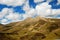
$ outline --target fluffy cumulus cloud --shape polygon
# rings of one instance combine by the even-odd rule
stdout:
[[[44,3],[37,4],[35,8],[31,8],[29,5],[29,1],[27,0],[28,1],[24,0],[0,0],[0,4],[4,4],[14,6],[24,5],[23,4],[25,5],[21,8],[26,12],[23,14],[19,14],[21,13],[14,12],[13,8],[3,8],[1,12],[0,13],[0,23],[4,24],[8,24],[8,23],[20,21],[24,20],[29,17],[35,17],[36,16],[45,17],[49,18],[47,17],[52,18],[60,18],[56,16],[59,15],[60,15],[60,9],[52,9],[50,4],[49,6],[49,3],[51,0],[48,1],[48,0],[46,1],[48,2],[43,2],[45,0],[34,0],[35,4],[36,3],[42,2]],[[58,3],[59,3],[59,2],[58,1]]]
[[[0,0],[0,4],[5,4],[9,6],[16,6],[24,4],[26,0]]]
[[[50,5],[46,2],[41,4],[40,4],[36,6],[36,10],[38,15],[44,17],[51,14],[51,5]]]
[[[51,12],[52,14],[47,16],[47,18],[55,18],[60,19],[60,9],[52,9]]]
[[[14,21],[18,20],[17,21],[19,20],[19,16],[21,15],[18,14],[13,12],[13,10],[8,8],[4,8],[0,13],[0,20],[1,18],[0,22],[3,24],[5,24],[6,22],[6,25],[8,20],[13,20],[10,22]]]
[[[34,8],[30,8],[29,3],[28,1],[27,1],[24,6],[23,9],[25,12],[25,16],[28,17],[34,17],[32,16],[36,15],[36,10]]]
[[[4,8],[0,13],[0,20],[1,18],[0,23],[5,24],[7,24],[13,22],[21,21],[29,17],[33,17],[35,14],[35,9],[31,8],[31,10],[30,8],[28,12],[27,9],[25,14],[20,14],[16,12],[13,12],[13,9],[9,8]],[[33,12],[32,13],[32,11],[33,11]]]
[[[52,13],[53,15],[56,14],[60,14],[60,9],[52,9]]]

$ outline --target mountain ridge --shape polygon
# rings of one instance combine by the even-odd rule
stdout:
[[[2,25],[1,23],[0,27],[0,37],[1,39],[0,40],[51,40],[60,39],[60,19],[53,19],[40,17],[35,17],[37,18],[27,18],[26,20],[19,22],[14,22],[6,25]]]

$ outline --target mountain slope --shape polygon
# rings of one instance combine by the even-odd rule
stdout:
[[[0,37],[1,39],[0,40],[51,40],[60,39],[60,19],[51,19],[45,18],[37,17],[35,18],[28,18],[25,20],[20,22],[16,22],[5,25],[1,26],[3,25],[0,25]]]

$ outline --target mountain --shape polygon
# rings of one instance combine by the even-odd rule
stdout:
[[[56,19],[48,18],[39,17],[39,16],[35,18],[27,18],[26,20],[18,22],[15,22],[5,25],[0,24],[0,40],[58,40],[59,39],[60,40],[60,19]]]

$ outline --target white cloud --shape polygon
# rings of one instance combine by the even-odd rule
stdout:
[[[52,9],[52,13],[53,15],[58,14],[60,14],[60,9]]]
[[[27,12],[30,10],[29,1],[26,1],[25,6],[24,4],[23,9],[26,13]]]
[[[1,20],[0,21],[2,22],[0,23],[6,24],[12,22],[19,21],[20,16],[21,17],[19,13],[15,13],[14,14],[13,9],[7,8],[3,8],[3,9],[0,13],[0,19],[3,19]],[[8,20],[13,20],[9,22]],[[7,23],[7,21],[8,21],[8,22]]]
[[[51,15],[47,15],[46,18],[53,18],[60,19],[60,9],[52,9],[51,11]]]
[[[33,17],[37,14],[35,9],[34,8],[30,8],[29,3],[29,1],[27,1],[24,6],[23,9],[25,12],[24,16],[23,14],[24,18],[24,19],[28,17]]]
[[[2,24],[8,24],[7,20],[8,21],[7,19],[3,19],[1,20],[0,20]]]
[[[20,15],[16,13],[8,13],[10,14],[5,17],[8,18],[10,20],[14,20],[18,19]]]
[[[59,2],[56,4],[60,4],[60,0],[56,0]]]
[[[44,17],[51,14],[51,5],[50,5],[46,2],[41,4],[40,4],[36,6],[36,10],[38,15]]]
[[[36,10],[32,8],[23,15],[24,19],[28,17],[35,17],[33,16],[37,15]]]
[[[45,1],[45,0],[34,0],[35,3],[39,3]],[[48,2],[48,3],[52,1],[53,0],[46,0],[46,2]]]
[[[16,6],[24,4],[26,0],[0,0],[0,4],[5,4],[9,6],[9,5],[12,6]]]
[[[51,15],[60,14],[60,8],[59,10],[55,9],[52,9],[50,4],[49,6],[49,2],[53,1],[51,0],[46,0],[48,1],[37,5],[35,9],[34,8],[30,8],[28,3],[25,3],[27,4],[23,7],[23,11],[24,9],[26,13],[24,16],[29,17],[33,17],[35,15],[39,15],[41,17],[45,17],[49,15]],[[50,16],[50,18],[51,18],[51,17]],[[53,17],[52,16],[52,18],[53,18]]]
[[[53,9],[50,7],[52,6],[47,3],[49,2],[44,2],[44,3],[37,5],[36,8],[37,14],[41,17],[52,18],[60,18],[60,17],[56,17],[59,15],[60,15],[60,9]]]
[[[7,21],[7,19],[2,19],[3,20],[0,22],[4,23],[2,22],[6,23]]]
[[[7,8],[3,8],[3,9],[0,13],[0,18],[3,20],[0,20],[2,24],[7,24],[11,22],[23,21],[25,19],[29,17],[33,17],[35,14],[35,9],[31,8],[30,8],[28,12],[27,9],[25,14],[20,14],[15,12],[14,14],[13,9]],[[12,20],[10,21],[7,20]],[[33,12],[32,13],[32,11],[33,11]],[[3,17],[4,17],[4,18],[3,19]]]
[[[27,13],[28,16],[31,17],[35,16],[37,14],[35,9],[33,8],[31,8]]]
[[[9,11],[9,9],[7,8],[6,8],[2,9],[2,11],[0,13],[0,19],[4,17]]]
[[[20,14],[15,12],[14,14],[12,7],[11,9],[10,8],[4,8],[2,11],[1,14],[0,14],[1,16],[0,17],[2,20],[0,20],[0,21],[2,21],[1,23],[3,24],[6,24],[11,22],[17,22],[17,21],[21,21],[29,17],[32,17],[36,15],[36,10],[34,8],[30,8],[29,4],[28,4],[29,2],[27,1],[25,4],[23,8],[24,11],[26,12],[25,14]],[[13,20],[9,22],[8,20]],[[6,18],[6,19],[3,19]],[[3,18],[3,17],[5,17]],[[5,20],[3,21],[3,20]],[[8,21],[8,22],[7,21]]]
[[[29,6],[29,2],[27,0],[24,6],[23,9],[25,11],[25,14],[20,14],[15,12],[13,12],[13,8],[5,8],[0,12],[0,19],[2,19],[2,20],[0,20],[2,24],[6,24],[12,22],[22,21],[25,20],[26,18],[28,18],[28,17],[33,17],[37,15],[41,17],[45,17],[48,18],[48,17],[50,18],[53,18],[59,14],[60,14],[60,9],[57,10],[57,9],[51,9],[51,5],[48,4],[48,2],[50,2],[50,1],[44,2],[44,3],[38,4],[34,10],[34,8],[32,8]],[[7,5],[13,5],[13,6],[17,6],[17,4],[15,2],[14,5],[13,4],[10,4],[10,3],[13,3],[12,1],[13,1],[13,0],[10,1],[10,3],[7,4]],[[52,17],[49,17],[49,15],[53,15]],[[36,2],[38,2],[38,0],[35,0]],[[12,20],[10,22],[8,20]],[[3,17],[5,17],[3,18]],[[0,0],[1,1],[1,0]],[[16,0],[17,1],[17,0]],[[41,1],[41,0],[40,0]],[[16,5],[15,5],[16,4]],[[19,5],[19,4],[18,4]],[[47,16],[47,17],[46,16]],[[54,16],[54,17],[53,16]],[[60,18],[60,17],[59,17]]]

